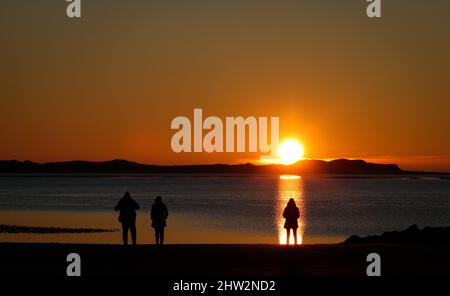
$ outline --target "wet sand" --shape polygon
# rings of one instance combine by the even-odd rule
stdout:
[[[55,227],[68,228],[80,228],[117,229],[119,232],[73,233],[0,233],[0,242],[21,243],[53,243],[76,244],[116,244],[121,243],[121,226],[118,220],[116,212],[80,212],[58,211],[0,211],[0,224],[16,225],[28,227],[36,227],[51,228]],[[171,213],[165,233],[167,242],[175,244],[276,244],[279,240],[277,232],[256,232],[240,228],[223,228],[213,225],[203,217],[185,214]],[[150,225],[150,216],[140,212],[137,217],[136,223],[138,232],[138,244],[154,244],[154,232]],[[316,236],[308,234],[302,241],[307,244],[332,244],[344,241],[347,236]]]
[[[67,254],[74,252],[81,256],[82,277],[109,276],[142,276],[179,277],[256,277],[338,276],[365,277],[367,265],[366,258],[369,253],[375,252],[381,255],[381,268],[383,276],[450,276],[450,253],[446,245],[309,245],[296,246],[264,245],[168,245],[161,246],[149,245],[128,246],[112,245],[78,244],[0,243],[0,275],[9,275],[52,276],[65,277],[67,264],[66,259]]]

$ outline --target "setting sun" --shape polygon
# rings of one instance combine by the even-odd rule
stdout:
[[[279,147],[278,153],[280,158],[281,163],[287,165],[292,164],[302,159],[303,157],[304,149],[302,145],[302,144],[295,140],[286,140],[281,143]]]

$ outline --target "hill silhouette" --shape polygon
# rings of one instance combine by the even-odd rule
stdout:
[[[331,161],[315,160],[302,160],[292,165],[257,165],[248,163],[232,165],[226,164],[196,165],[156,165],[142,164],[125,160],[114,160],[101,162],[81,161],[52,162],[42,163],[37,163],[29,161],[5,160],[0,162],[0,173],[47,173],[51,174],[56,173],[149,173],[153,174],[164,173],[202,173],[206,174],[215,173],[233,174],[237,173],[250,174],[258,173],[269,174],[298,174],[311,173],[334,174],[396,174],[407,173],[394,164],[381,164],[371,163],[361,160],[336,159]]]

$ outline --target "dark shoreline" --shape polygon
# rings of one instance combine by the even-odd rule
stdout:
[[[89,228],[79,228],[57,227],[48,227],[28,226],[16,225],[4,224],[0,224],[0,233],[16,234],[21,233],[45,234],[66,233],[74,234],[87,233],[117,232],[120,229]]]
[[[450,276],[450,253],[447,245],[435,245],[405,244],[401,245],[363,244],[347,245],[343,244],[325,245],[282,246],[278,245],[166,245],[162,246],[148,245],[129,246],[113,245],[81,244],[10,243],[0,243],[0,275],[9,276],[33,275],[65,277],[65,271],[67,266],[66,257],[69,253],[77,253],[81,256],[83,276],[154,276],[177,277],[197,276],[220,277],[288,277],[297,276],[366,277],[367,255],[374,252],[381,255],[382,274],[386,276],[402,277],[407,276]]]

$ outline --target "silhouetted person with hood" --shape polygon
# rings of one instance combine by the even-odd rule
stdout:
[[[166,226],[166,220],[168,216],[168,211],[166,206],[162,201],[162,200],[161,196],[157,196],[153,205],[152,206],[151,213],[152,227],[154,228],[155,234],[155,242],[157,245],[160,244],[162,245],[164,242],[164,229]]]
[[[115,207],[115,211],[120,211],[119,221],[122,225],[122,229],[123,231],[122,236],[124,245],[128,245],[128,230],[130,230],[133,245],[136,245],[136,226],[135,222],[136,218],[136,212],[139,208],[138,203],[131,198],[129,192],[125,192],[124,196],[120,199],[118,203]]]
[[[290,230],[292,229],[293,231],[295,244],[297,244],[297,237],[298,221],[297,221],[300,216],[299,210],[295,203],[294,199],[292,198],[291,198],[283,212],[283,216],[286,220],[284,226],[287,232],[287,244],[289,244],[290,236]]]

